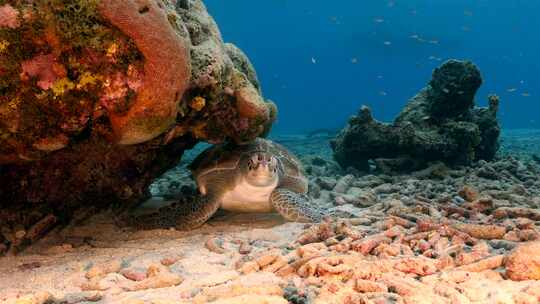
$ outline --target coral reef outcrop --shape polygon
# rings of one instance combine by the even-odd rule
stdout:
[[[478,160],[490,160],[494,158],[499,146],[500,127],[496,117],[500,98],[494,95],[489,96],[489,107],[475,107],[474,95],[482,83],[480,72],[474,64],[467,61],[449,60],[434,70],[430,84],[412,98],[392,123],[385,123],[374,120],[370,108],[362,106],[358,114],[350,119],[348,124],[331,142],[335,160],[343,167],[353,167],[360,170],[369,170],[369,160],[374,161],[378,168],[387,171],[415,170],[425,166],[430,162],[441,161],[448,165],[467,165]]]
[[[9,0],[0,3],[0,223],[19,223],[26,229],[51,214],[48,223],[55,223],[71,217],[74,210],[81,206],[104,207],[112,204],[131,205],[145,197],[152,180],[177,163],[186,149],[190,149],[199,141],[217,143],[229,140],[242,143],[267,133],[276,115],[276,106],[263,98],[254,68],[241,50],[223,42],[219,29],[200,0],[128,0],[124,1],[102,0],[80,1],[76,0],[19,1]]]

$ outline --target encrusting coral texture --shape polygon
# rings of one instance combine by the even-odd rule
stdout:
[[[141,201],[148,193],[148,185],[158,176],[178,163],[184,151],[200,141],[217,143],[229,140],[241,143],[268,133],[277,111],[275,105],[263,98],[255,71],[244,53],[232,45],[224,43],[217,26],[200,0],[186,1],[164,0],[119,1],[105,0],[54,0],[29,2],[0,0],[0,185],[0,222],[17,223],[28,229],[49,215],[53,217],[43,229],[72,217],[73,211],[81,206],[106,207],[115,204],[129,206]]]
[[[441,161],[449,165],[468,165],[477,160],[492,160],[499,147],[498,139],[500,132],[500,127],[496,117],[499,101],[498,96],[490,96],[488,108],[475,108],[474,96],[482,82],[480,72],[475,65],[468,61],[449,60],[436,69],[428,86],[411,99],[395,120],[391,123],[382,123],[374,119],[369,108],[363,106],[357,115],[351,118],[347,127],[342,130],[331,143],[335,159],[345,168],[351,166],[363,171],[369,168],[368,161],[373,160],[380,170],[387,171],[413,170],[425,167],[430,162]]]

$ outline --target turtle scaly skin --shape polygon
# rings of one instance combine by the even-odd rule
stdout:
[[[180,202],[157,209],[155,212],[134,218],[134,221],[143,224],[142,226],[159,226],[164,223],[173,223],[179,229],[191,229],[201,226],[220,208],[231,211],[240,212],[267,212],[278,211],[286,220],[302,222],[319,222],[327,215],[331,215],[314,204],[306,194],[308,189],[308,182],[304,174],[300,161],[286,150],[283,146],[265,139],[259,138],[247,145],[224,144],[211,147],[202,152],[193,162],[190,166],[193,175],[196,180],[199,191],[199,195],[189,202]]]

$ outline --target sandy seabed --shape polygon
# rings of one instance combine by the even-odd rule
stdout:
[[[364,175],[338,169],[332,161],[324,138],[306,139],[290,137],[282,140],[285,145],[294,142],[294,151],[302,157],[310,178],[310,194],[316,202],[352,215],[351,219],[336,219],[313,225],[285,222],[276,214],[257,215],[220,213],[201,228],[187,232],[170,229],[141,230],[116,227],[110,213],[98,214],[83,222],[54,231],[19,255],[0,258],[0,301],[7,303],[329,303],[540,303],[540,168],[526,151],[515,157],[503,156],[493,163],[479,163],[471,168],[449,169],[436,164],[425,170],[405,175],[372,174]],[[174,196],[179,181],[186,182],[188,177],[181,167],[168,173],[153,186],[153,193],[161,197]],[[507,136],[503,152],[536,145],[540,137],[530,133],[513,133]]]

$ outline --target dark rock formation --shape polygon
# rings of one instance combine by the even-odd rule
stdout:
[[[392,124],[375,121],[369,108],[362,107],[357,116],[352,117],[347,125],[331,142],[335,159],[344,167],[351,166],[361,170],[368,170],[368,161],[372,159],[381,170],[412,170],[420,168],[434,161],[441,161],[449,165],[467,165],[476,160],[492,160],[499,147],[498,138],[501,131],[496,117],[499,101],[497,96],[489,96],[489,108],[476,108],[474,102],[474,96],[482,81],[480,73],[476,66],[470,62],[465,61],[449,60],[435,70],[428,86],[411,99]]]
[[[177,163],[186,149],[190,149],[198,141],[217,143],[229,140],[241,143],[267,133],[276,115],[276,106],[263,99],[255,71],[246,56],[236,47],[224,43],[217,26],[200,0],[183,1],[177,0],[151,1],[79,0],[23,1],[7,0],[0,3],[0,229],[0,241],[21,242],[40,234],[58,222],[72,217],[74,211],[82,206],[98,208],[114,205],[130,206],[144,199],[152,180]],[[22,240],[16,240],[11,229],[16,226],[21,229]]]

